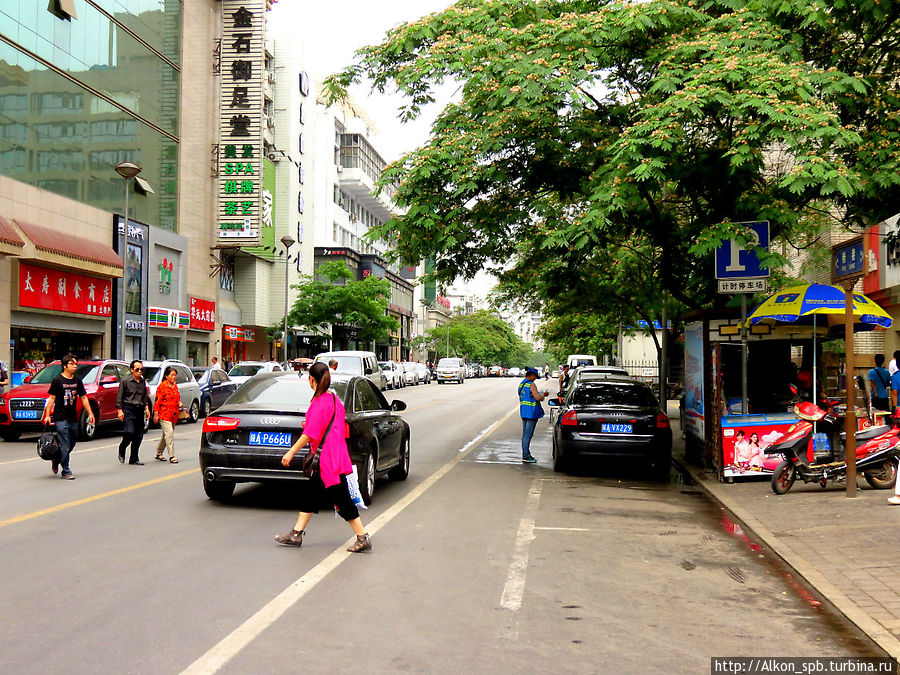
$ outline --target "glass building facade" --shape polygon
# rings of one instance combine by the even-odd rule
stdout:
[[[176,231],[176,219],[182,7],[180,0],[41,0],[3,0],[0,4],[0,174],[107,211],[121,213],[124,199],[122,179],[114,171],[115,164],[129,159],[144,167],[140,175],[155,191],[129,201],[130,218]],[[74,8],[74,18],[59,8]]]

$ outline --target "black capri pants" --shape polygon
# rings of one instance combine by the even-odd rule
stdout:
[[[340,475],[340,483],[329,487],[325,487],[320,475],[307,482],[306,489],[301,492],[300,512],[318,514],[320,506],[324,503],[336,506],[339,515],[348,522],[359,517],[359,511],[350,496],[346,475]]]

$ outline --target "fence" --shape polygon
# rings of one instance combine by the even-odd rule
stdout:
[[[628,370],[631,376],[650,385],[657,392],[659,384],[659,363],[655,360],[624,360],[618,364]],[[667,379],[667,394],[670,399],[679,398],[683,388],[683,365],[670,363]]]

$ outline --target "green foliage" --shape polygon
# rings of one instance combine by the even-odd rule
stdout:
[[[836,220],[846,226],[871,224],[889,214],[900,195],[900,94],[896,88],[900,40],[900,5],[888,0],[652,0],[637,3],[621,0],[493,1],[463,0],[448,9],[392,30],[383,44],[359,50],[357,63],[329,79],[325,93],[334,99],[352,82],[368,78],[377,90],[395,88],[408,98],[400,114],[411,119],[431,100],[434,85],[451,80],[461,83],[461,100],[447,106],[434,123],[430,142],[387,167],[381,182],[399,185],[393,199],[407,210],[372,234],[396,242],[398,256],[406,261],[434,257],[437,279],[474,275],[488,264],[516,263],[504,275],[504,293],[540,306],[546,318],[564,323],[582,312],[606,314],[598,340],[608,340],[613,324],[659,318],[664,301],[672,311],[706,307],[718,301],[712,271],[713,250],[723,238],[748,238],[738,221],[770,220],[775,247],[767,260],[783,277],[781,247],[819,247],[817,237]]]
[[[325,281],[308,277],[302,282],[292,287],[298,290],[298,296],[289,313],[288,322],[294,325],[301,325],[321,334],[328,334],[328,325],[333,325],[353,328],[357,339],[361,341],[374,341],[388,337],[390,330],[398,328],[396,320],[386,314],[390,295],[390,282],[370,276],[360,281],[352,280],[352,273],[342,261],[334,261],[322,265],[317,272]]]
[[[486,310],[481,310],[473,314],[453,316],[444,326],[437,327],[428,331],[428,338],[439,356],[462,356],[469,362],[491,365],[501,365],[512,366],[526,364],[531,354],[531,347],[525,343],[516,335],[508,324]]]

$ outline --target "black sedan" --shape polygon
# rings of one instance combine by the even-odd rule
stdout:
[[[280,464],[285,451],[301,436],[303,421],[313,394],[307,379],[292,372],[262,373],[249,380],[218,410],[204,421],[199,458],[205,492],[210,499],[224,501],[232,496],[236,483],[293,480],[307,480],[301,471],[304,452],[297,453],[288,469]],[[331,390],[340,396],[345,408],[349,432],[348,447],[352,461],[357,467],[361,493],[366,504],[371,502],[377,477],[386,476],[398,480],[405,480],[409,472],[410,429],[408,424],[395,413],[407,408],[401,400],[389,403],[367,378],[332,372]]]
[[[553,467],[555,471],[565,471],[576,457],[631,457],[647,459],[656,478],[663,478],[668,475],[671,460],[672,434],[668,417],[661,409],[655,396],[647,384],[628,378],[586,374],[568,387],[554,422],[553,437]]]
[[[239,384],[230,379],[226,372],[222,369],[209,367],[191,367],[190,369],[201,390],[200,413],[202,417],[208,417],[212,411],[222,405],[237,388]]]

